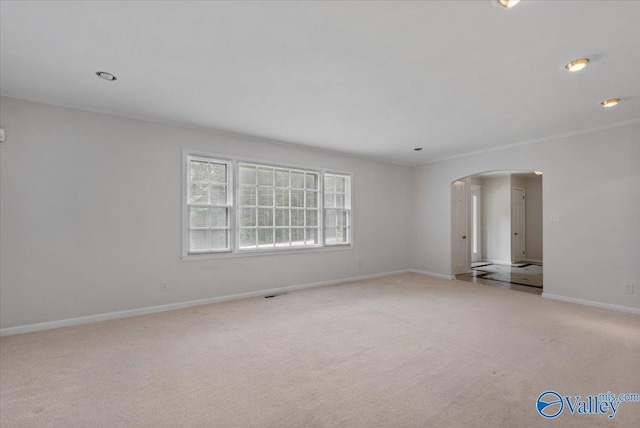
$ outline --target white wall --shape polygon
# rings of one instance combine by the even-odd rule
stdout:
[[[410,266],[407,248],[410,168],[358,159],[344,155],[262,142],[258,140],[182,128],[6,98],[0,98],[0,123],[7,131],[7,141],[0,146],[0,235],[0,324],[2,328],[165,304],[406,269]],[[181,151],[187,148],[293,164],[334,168],[354,172],[354,220],[355,250],[288,254],[201,261],[181,262]],[[159,292],[160,282],[168,282],[169,292]]]
[[[543,176],[537,176],[535,177],[528,177],[524,179],[524,186],[526,194],[526,199],[525,214],[526,218],[525,233],[525,259],[531,261],[543,261],[543,209],[542,190]]]
[[[545,293],[560,296],[640,309],[640,293],[624,294],[624,284],[634,284],[637,291],[640,287],[640,139],[640,123],[631,124],[470,155],[428,164],[412,168],[412,192],[416,196],[412,218],[412,268],[450,276],[451,266],[450,215],[450,183],[459,178],[482,172],[507,169],[544,171],[543,204],[543,236]],[[550,213],[560,213],[561,222],[549,222]]]
[[[7,142],[0,144],[0,328],[288,286],[412,268],[443,275],[451,275],[450,208],[450,183],[456,179],[486,171],[512,169],[544,171],[543,208],[545,271],[545,293],[640,309],[640,294],[623,294],[625,283],[640,289],[640,127],[639,123],[452,159],[411,168],[211,132],[200,131],[4,98],[0,98],[0,123],[7,131]],[[354,173],[355,250],[184,262],[180,261],[181,148],[189,148],[281,162],[348,170]],[[158,289],[160,282],[167,281],[170,291],[162,294]],[[550,213],[560,213],[560,223],[549,222]]]
[[[482,188],[482,259],[494,262],[510,264],[511,260],[511,184],[509,175],[500,177],[491,177],[483,178],[481,182]]]

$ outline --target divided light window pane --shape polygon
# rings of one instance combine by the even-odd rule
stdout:
[[[325,219],[324,226],[326,246],[347,245],[351,244],[351,177],[348,175],[326,173],[324,176],[324,200],[325,206],[324,213]]]
[[[276,167],[250,163],[238,163],[239,191],[238,219],[239,223],[239,249],[244,250],[320,246],[320,225],[320,206],[318,185],[321,173],[315,171]]]
[[[250,162],[225,160],[202,153],[186,153],[185,187],[183,238],[185,256],[226,252],[264,251],[281,249],[352,245],[351,176],[347,174],[329,173],[292,167],[279,167]]]
[[[187,207],[188,223],[188,232],[187,237],[189,254],[197,254],[230,251],[230,227],[231,193],[229,164],[225,161],[203,157],[189,156],[187,177],[188,185]]]

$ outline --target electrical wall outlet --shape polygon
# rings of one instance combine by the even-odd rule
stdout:
[[[633,294],[635,293],[634,289],[634,285],[632,284],[629,284],[625,285],[625,294]]]
[[[166,282],[162,282],[159,288],[160,292],[167,292],[169,291],[168,286]]]
[[[550,222],[560,222],[560,214],[558,213],[551,213],[549,217]]]

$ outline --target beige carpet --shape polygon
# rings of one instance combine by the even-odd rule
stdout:
[[[254,298],[126,319],[0,338],[0,427],[8,427],[490,427],[639,426],[640,403],[622,403],[613,421],[602,415],[571,415],[566,409],[556,420],[545,420],[536,412],[536,398],[544,391],[551,388],[565,395],[587,395],[610,391],[640,393],[640,317],[544,299],[536,295],[460,281],[449,281],[410,274],[300,291],[273,298]]]

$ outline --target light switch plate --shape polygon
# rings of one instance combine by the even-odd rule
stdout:
[[[552,213],[549,218],[551,222],[560,222],[560,214],[558,213]]]

